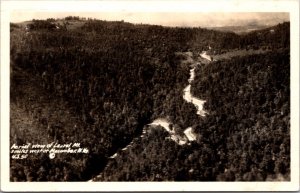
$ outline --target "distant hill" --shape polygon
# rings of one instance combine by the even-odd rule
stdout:
[[[270,27],[267,25],[248,25],[244,26],[244,25],[242,26],[230,26],[214,27],[208,27],[208,29],[216,30],[218,31],[229,32],[233,32],[237,34],[243,34],[257,30],[261,30],[262,29]]]

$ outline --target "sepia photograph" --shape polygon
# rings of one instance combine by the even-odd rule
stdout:
[[[84,9],[79,1],[72,4],[62,1],[71,7],[53,6],[53,2],[24,2],[24,7],[6,1],[1,13],[1,41],[6,34],[5,41],[1,43],[1,111],[1,177],[8,185],[1,184],[1,190],[31,191],[84,190],[95,191],[108,190],[174,190],[178,191],[225,190],[299,190],[299,25],[299,11],[292,8],[299,1],[277,1],[277,6],[267,7],[275,2],[262,1],[265,8],[246,10],[247,4],[238,6],[231,0],[232,9],[218,9],[208,3],[209,12],[205,10],[205,1],[187,1],[191,4],[182,8],[180,2],[174,1],[174,11],[165,3],[135,2],[137,1],[88,2]],[[90,187],[85,190],[67,182],[86,183]],[[42,187],[48,183],[54,184],[53,189]],[[214,187],[220,182],[226,182],[224,186]],[[148,3],[159,7],[147,8]],[[257,187],[253,187],[253,182],[258,183]],[[106,182],[113,182],[114,187]],[[151,183],[158,185],[155,189]],[[33,187],[35,183],[41,186]]]

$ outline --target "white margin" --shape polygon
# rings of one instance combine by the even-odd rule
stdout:
[[[4,191],[200,191],[268,191],[295,191],[299,190],[299,0],[259,0],[247,1],[235,0],[191,1],[193,0],[177,1],[171,0],[165,1],[81,1],[2,1],[1,4],[1,104],[1,190]],[[290,12],[291,32],[291,155],[291,182],[90,182],[10,182],[9,179],[9,82],[9,49],[9,14],[14,10],[30,11],[61,12],[65,11],[90,12],[96,11],[109,12],[127,11],[136,12]]]

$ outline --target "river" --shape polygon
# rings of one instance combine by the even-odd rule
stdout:
[[[175,142],[180,145],[183,145],[190,144],[191,141],[195,141],[197,138],[193,131],[193,128],[191,127],[186,128],[183,133],[184,134],[183,136],[176,133],[172,123],[168,120],[164,118],[159,118],[147,125],[151,128],[157,128],[155,127],[160,126],[163,128],[168,132],[170,136],[169,139],[173,140]],[[204,105],[206,101],[193,96],[191,92],[191,84],[194,80],[196,75],[195,71],[199,63],[194,61],[192,58],[192,54],[190,53],[185,55],[189,58],[185,59],[188,61],[193,61],[191,65],[190,74],[188,81],[189,84],[184,88],[183,93],[183,99],[189,103],[193,104],[197,110],[197,114],[203,117],[207,115],[205,114],[209,114],[204,110]],[[134,140],[138,138],[143,138],[144,136],[147,132],[148,127],[144,127],[142,133],[142,135],[138,137],[133,139],[127,146],[121,149],[121,151],[125,151],[130,147],[132,146]],[[211,56],[207,55],[206,51],[203,51],[199,56],[211,62]],[[119,155],[116,151],[116,153],[109,157],[110,159],[114,159]],[[93,179],[92,179],[87,182],[93,182]]]
[[[197,110],[197,114],[204,117],[207,113],[204,109],[204,105],[206,101],[193,96],[191,92],[191,84],[194,80],[196,75],[195,76],[195,71],[199,63],[194,61],[191,54],[185,54],[188,58],[185,60],[189,61],[193,61],[191,65],[189,66],[191,67],[190,72],[190,76],[188,80],[189,84],[184,88],[183,93],[183,99],[189,103],[193,104]],[[185,136],[180,136],[176,134],[174,130],[170,129],[170,125],[172,125],[168,120],[163,118],[159,118],[154,121],[150,124],[148,125],[154,126],[158,126],[158,125],[164,128],[170,135],[171,139],[180,145],[184,145],[192,141],[196,140],[196,137],[193,132],[193,128],[189,127],[183,132]],[[209,61],[211,61],[211,57],[204,51],[199,55],[203,58]]]

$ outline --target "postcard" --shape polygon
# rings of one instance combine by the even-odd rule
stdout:
[[[299,2],[291,0],[263,1],[216,0],[212,1],[128,1],[1,1],[1,190],[7,191],[294,191],[299,189]]]

